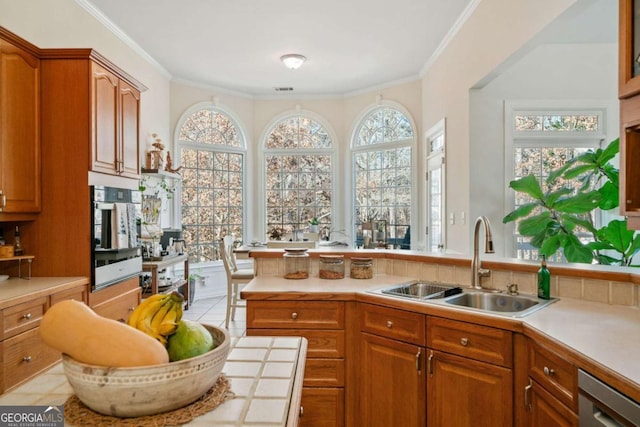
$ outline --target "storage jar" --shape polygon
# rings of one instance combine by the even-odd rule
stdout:
[[[344,266],[344,255],[319,255],[319,277],[325,279],[340,279],[344,278],[345,273]]]
[[[351,262],[350,277],[356,279],[371,279],[373,276],[373,265],[372,258],[351,258]]]
[[[310,265],[310,258],[306,248],[285,248],[285,252],[283,256],[284,260],[285,273],[284,276],[287,279],[305,279],[309,277]]]

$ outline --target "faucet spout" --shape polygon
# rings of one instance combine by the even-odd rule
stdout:
[[[473,256],[471,268],[471,287],[475,289],[482,289],[480,282],[480,277],[485,277],[490,275],[490,271],[481,268],[481,262],[479,258],[479,232],[481,223],[484,227],[485,233],[485,246],[484,253],[494,253],[490,221],[486,216],[481,216],[476,219],[474,229],[473,252]]]

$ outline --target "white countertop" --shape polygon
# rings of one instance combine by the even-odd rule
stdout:
[[[235,396],[212,411],[197,418],[184,426],[244,426],[257,424],[264,427],[284,427],[297,426],[307,345],[306,339],[297,337],[232,337],[232,348],[222,371],[230,381],[231,389]],[[14,390],[0,397],[0,405],[62,405],[74,392],[67,381],[61,362],[49,370]]]

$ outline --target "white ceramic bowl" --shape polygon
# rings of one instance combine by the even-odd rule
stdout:
[[[101,414],[125,418],[157,414],[185,406],[193,402],[206,393],[216,383],[228,356],[230,345],[230,337],[227,330],[204,324],[218,345],[212,350],[199,356],[175,362],[153,366],[116,368],[91,365],[78,362],[63,353],[63,365],[65,374],[75,393],[86,406]]]
[[[8,275],[7,275],[0,275],[0,282],[4,281],[10,278],[9,277]]]

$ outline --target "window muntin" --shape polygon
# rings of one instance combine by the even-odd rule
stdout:
[[[412,146],[414,138],[413,127],[408,117],[397,109],[385,106],[377,108],[365,116],[355,133],[353,155],[355,235],[355,246],[363,245],[363,229],[367,228],[372,221],[386,221],[387,243],[403,249],[410,249],[411,200],[412,192],[411,182],[412,170]]]
[[[243,216],[244,192],[244,145],[239,128],[232,118],[225,113],[214,108],[205,108],[192,113],[185,119],[179,131],[179,138],[182,172],[181,209],[182,225],[186,248],[192,263],[218,260],[217,243],[224,235],[232,234],[238,239],[242,239],[244,230]]]
[[[315,119],[302,115],[296,115],[282,119],[276,123],[266,137],[265,146],[266,219],[266,225],[268,233],[274,230],[284,233],[290,233],[298,229],[305,229],[311,218],[319,218],[320,230],[329,230],[333,194],[332,141],[327,129]]]

